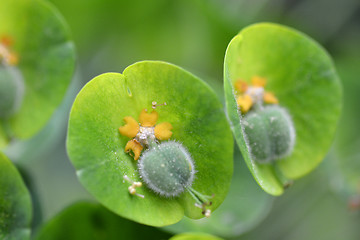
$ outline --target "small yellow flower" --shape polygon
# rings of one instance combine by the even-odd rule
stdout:
[[[126,125],[119,127],[120,134],[128,137],[133,139],[128,141],[125,147],[125,152],[129,153],[131,151],[133,152],[135,160],[138,160],[142,151],[144,147],[149,147],[150,142],[153,142],[159,140],[168,140],[172,135],[172,125],[167,122],[156,124],[158,117],[158,113],[154,110],[149,114],[146,109],[143,109],[139,117],[139,124],[135,119],[130,116],[123,117]]]
[[[163,122],[155,126],[154,131],[155,137],[160,140],[168,140],[172,135],[172,131],[171,133],[172,126],[171,124],[167,122]]]
[[[125,118],[124,116],[125,126],[120,127],[119,130],[120,134],[121,134],[130,138],[134,138],[137,134],[139,131],[140,127],[136,120],[129,116],[126,116]]]
[[[266,84],[266,79],[258,76],[254,76],[253,78],[252,76],[251,82],[254,87],[260,87],[264,88]]]
[[[240,95],[237,99],[237,103],[243,113],[245,113],[249,111],[253,104],[253,101],[250,95],[246,94],[242,95]]]
[[[140,155],[142,150],[143,150],[143,146],[135,139],[133,139],[128,141],[125,147],[125,152],[128,153],[131,151],[132,151],[134,155],[134,159],[137,161]]]
[[[236,90],[240,93],[244,93],[246,92],[248,88],[248,84],[244,81],[240,79],[235,82],[235,86]]]
[[[12,52],[7,56],[7,60],[6,60],[9,65],[14,66],[18,64],[19,60],[18,55]]]
[[[265,92],[263,96],[263,99],[265,103],[270,104],[278,104],[279,102],[278,100],[273,93],[269,92]]]
[[[18,55],[14,52],[10,50],[10,49],[13,44],[13,39],[9,36],[2,36],[0,40],[0,61],[2,61],[6,64],[7,64],[11,66],[17,65],[19,61]]]
[[[153,127],[156,123],[158,119],[158,114],[155,110],[148,114],[146,109],[143,109],[141,113],[140,112],[139,121],[141,125],[141,126],[146,127]]]
[[[2,44],[7,47],[8,47],[12,46],[14,41],[13,40],[10,36],[5,35],[3,36],[2,36],[0,40],[1,44]]]
[[[266,79],[258,76],[254,76],[251,80],[251,84],[250,86],[244,81],[240,79],[235,82],[234,86],[236,90],[239,94],[237,97],[237,104],[243,114],[247,113],[251,108],[254,104],[259,103],[262,105],[263,103],[270,104],[278,104],[279,102],[275,95],[273,93],[265,91],[264,88],[266,85]]]

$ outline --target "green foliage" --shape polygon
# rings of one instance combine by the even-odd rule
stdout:
[[[104,205],[119,215],[148,225],[161,226],[172,224],[180,220],[185,215],[191,218],[199,218],[203,217],[199,208],[195,207],[193,198],[187,193],[173,199],[163,198],[144,186],[136,190],[146,197],[143,199],[128,193],[129,184],[122,179],[125,175],[134,181],[141,181],[137,169],[136,163],[130,155],[123,151],[129,138],[119,134],[118,128],[124,125],[123,117],[130,116],[136,119],[144,108],[151,109],[153,100],[159,103],[167,102],[167,106],[161,106],[156,109],[159,115],[159,122],[170,122],[173,127],[171,140],[179,141],[190,153],[194,161],[196,173],[192,188],[205,195],[213,196],[211,210],[216,209],[224,199],[229,188],[232,172],[232,161],[233,141],[228,123],[223,112],[222,106],[213,91],[199,79],[180,68],[163,62],[146,61],[137,63],[126,68],[123,74],[115,73],[109,73],[98,76],[89,82],[78,95],[71,110],[67,142],[68,155],[76,169],[80,181],[91,194]]]
[[[6,133],[12,137],[23,139],[31,137],[39,131],[47,122],[63,98],[72,76],[74,69],[75,57],[73,44],[70,40],[70,35],[68,29],[59,13],[46,1],[38,0],[5,0],[1,2],[0,15],[0,37],[5,37],[10,38],[13,42],[11,49],[18,56],[19,62],[13,67],[18,71],[13,80],[17,82],[17,86],[23,88],[23,96],[17,96],[17,100],[22,99],[18,110],[3,120],[1,124],[8,129]],[[0,131],[0,138],[7,139]],[[6,69],[2,67],[0,70],[2,75]]]
[[[19,173],[12,163],[8,160],[6,156],[0,152],[0,239],[9,240],[30,239],[30,224],[32,212],[31,207],[31,199],[28,191]]]
[[[145,239],[152,239],[156,240],[167,239],[171,236],[157,229],[146,226],[124,219],[109,211],[99,204],[88,202],[78,202],[68,207],[59,213],[42,227],[36,235],[35,240],[77,240],[81,239],[92,240],[107,240],[124,239],[128,240]]]
[[[241,31],[230,43],[226,52],[224,67],[224,82],[227,110],[234,134],[249,169],[260,186],[267,192],[274,195],[279,195],[283,193],[284,178],[296,179],[310,172],[321,162],[328,150],[333,138],[341,107],[341,86],[333,65],[332,61],[324,49],[308,37],[294,30],[274,24],[263,23],[250,26]],[[273,164],[258,164],[251,157],[245,142],[245,138],[241,124],[241,117],[238,112],[233,89],[233,85],[239,78],[249,82],[253,76],[261,76],[268,80],[266,88],[277,96],[281,106],[285,107],[293,120],[296,132],[295,148],[292,154]]]
[[[222,240],[221,238],[213,236],[209,234],[201,233],[183,233],[178,235],[177,235],[169,239],[170,240]]]

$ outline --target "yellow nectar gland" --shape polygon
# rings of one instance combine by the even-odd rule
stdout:
[[[237,104],[243,114],[247,113],[255,104],[263,105],[263,103],[270,104],[278,104],[279,102],[275,95],[273,93],[265,91],[264,88],[266,85],[266,79],[258,76],[254,76],[251,81],[251,85],[248,85],[248,83],[240,79],[236,81],[234,85],[236,90],[239,95],[237,97]]]
[[[10,48],[13,44],[13,39],[8,36],[2,36],[0,40],[0,60],[3,64],[13,66],[18,64],[19,60],[17,54],[10,50]]]
[[[168,140],[172,135],[171,128],[172,130],[172,125],[167,122],[156,124],[158,117],[158,113],[154,110],[150,113],[145,109],[143,109],[140,114],[139,119],[139,124],[135,119],[130,116],[124,117],[125,125],[119,128],[120,135],[126,136],[133,139],[128,141],[125,147],[125,152],[130,153],[130,150],[133,154],[134,160],[138,160],[140,156],[143,149],[148,148],[151,143],[160,140]]]

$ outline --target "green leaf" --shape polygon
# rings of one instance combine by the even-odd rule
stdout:
[[[175,236],[169,239],[170,240],[221,240],[223,239],[209,234],[201,233],[184,233]]]
[[[210,218],[206,218],[199,220],[192,220],[186,217],[178,223],[164,228],[166,230],[174,233],[191,232],[203,232],[226,238],[230,238],[238,236],[245,232],[246,232],[253,228],[266,217],[270,210],[273,201],[273,197],[267,194],[259,187],[246,167],[243,163],[242,157],[237,147],[236,149],[234,159],[234,174],[228,195],[220,207],[214,212]]]
[[[37,240],[76,240],[80,239],[93,240],[105,240],[125,239],[129,240],[142,239],[149,239],[149,235],[153,239],[168,239],[170,235],[159,230],[158,229],[132,222],[122,218],[109,211],[101,205],[88,202],[78,202],[68,207],[54,217],[42,227],[35,238]]]
[[[60,15],[47,1],[37,0],[5,0],[1,2],[0,15],[0,37],[7,37],[12,39],[13,45],[9,47],[12,51],[16,53],[19,59],[19,63],[15,66],[17,73],[14,77],[14,81],[17,81],[18,87],[24,90],[19,109],[13,115],[8,118],[4,119],[6,127],[10,128],[10,133],[17,138],[25,139],[31,137],[36,133],[45,125],[64,96],[73,74],[75,62],[74,46],[70,39],[69,31],[63,19]],[[5,71],[2,67],[0,71]]]
[[[331,59],[324,49],[311,39],[303,34],[283,26],[266,23],[252,25],[242,30],[230,43],[226,52],[224,67],[224,84],[226,100],[226,106],[228,114],[236,140],[247,164],[258,184],[267,192],[273,195],[280,195],[283,191],[283,178],[294,179],[299,178],[313,170],[323,159],[329,148],[333,138],[341,107],[341,85],[336,73]],[[266,90],[274,93],[280,101],[280,105],[286,108],[290,114],[295,125],[296,137],[294,151],[290,156],[281,159],[274,164],[260,164],[251,159],[241,126],[241,117],[238,112],[233,89],[234,82],[240,78],[248,82],[254,76],[260,76],[267,79]]]
[[[124,151],[125,145],[130,139],[119,134],[118,128],[124,125],[123,117],[130,116],[137,120],[142,108],[151,109],[152,102],[162,103],[166,102],[167,106],[161,106],[156,109],[159,115],[157,123],[168,122],[173,126],[171,140],[179,141],[189,152],[194,160],[196,173],[192,188],[205,195],[213,196],[211,210],[216,209],[224,199],[229,188],[233,169],[232,164],[233,142],[230,129],[221,104],[214,93],[204,82],[182,69],[168,63],[152,61],[144,61],[129,66],[123,74],[115,73],[109,73],[98,76],[89,82],[78,95],[71,110],[68,132],[67,145],[68,154],[77,171],[78,177],[87,190],[108,208],[120,215],[138,222],[155,226],[164,226],[177,222],[185,215],[192,218],[202,218],[201,209],[194,206],[195,202],[189,193],[185,193],[177,198],[165,198],[159,196],[144,186],[136,190],[141,194],[146,195],[144,199],[129,194],[128,189],[130,184],[123,179],[124,175],[128,176],[134,181],[141,181],[137,169],[136,161]]]
[[[8,160],[6,156],[0,152],[0,239],[12,240],[23,239],[30,239],[30,224],[32,212],[31,199],[28,191],[19,173],[12,163]]]

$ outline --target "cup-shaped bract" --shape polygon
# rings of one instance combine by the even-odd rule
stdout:
[[[189,233],[184,233],[176,235],[169,239],[170,240],[222,240],[224,239],[208,234],[204,233],[192,232],[187,232]]]
[[[0,132],[0,139],[7,140],[11,138],[20,139],[30,138],[41,130],[50,118],[62,100],[72,77],[75,66],[75,55],[74,46],[71,40],[69,31],[62,17],[58,12],[48,1],[40,0],[2,0],[0,11],[0,77],[7,77],[7,87],[0,90],[16,87],[16,91],[7,92],[5,97],[0,95],[0,99],[7,98],[8,108],[4,114],[0,113],[0,125],[6,126],[6,131]]]
[[[0,239],[7,239],[11,240],[22,239],[30,239],[30,225],[32,213],[31,198],[21,176],[16,168],[8,158],[4,154],[0,152]]]
[[[202,81],[181,68],[167,63],[156,61],[142,61],[134,64],[125,69],[123,73],[106,73],[94,78],[81,90],[76,99],[71,110],[68,130],[67,149],[69,157],[77,171],[78,178],[83,185],[98,201],[117,214],[141,223],[156,226],[163,226],[172,224],[178,221],[185,215],[195,219],[203,217],[201,210],[195,206],[195,202],[188,190],[176,197],[164,197],[147,187],[145,182],[140,188],[138,183],[142,181],[139,173],[137,161],[141,161],[142,155],[146,156],[146,144],[159,146],[173,140],[177,142],[187,150],[193,161],[196,171],[191,187],[202,194],[212,196],[210,210],[216,209],[226,196],[230,184],[232,173],[232,164],[233,142],[231,131],[223,110],[222,104],[211,89]],[[145,198],[129,194],[129,180],[133,181],[136,192]],[[132,149],[136,153],[135,157],[126,153],[125,150]],[[152,109],[154,102],[159,103],[155,113]],[[170,129],[170,123],[172,135],[165,129]],[[140,154],[142,154],[138,160],[133,160]],[[165,136],[170,140],[161,140]],[[150,144],[154,140],[162,143],[154,143]],[[136,126],[139,121],[142,125]]]
[[[261,23],[247,27],[231,40],[226,51],[224,66],[224,85],[227,113],[237,142],[247,165],[259,185],[267,192],[273,195],[279,195],[283,193],[284,187],[289,180],[299,178],[313,170],[322,161],[332,142],[341,109],[341,85],[332,61],[324,49],[313,40],[298,31],[277,24]],[[292,153],[269,164],[260,163],[254,160],[248,146],[252,144],[246,142],[246,134],[244,130],[244,115],[239,108],[236,98],[235,84],[240,80],[249,84],[255,76],[259,76],[267,80],[266,89],[271,94],[267,95],[269,102],[277,103],[287,111],[295,129],[296,139]],[[250,107],[251,99],[244,98],[239,101],[245,107]],[[257,77],[255,83],[259,85],[263,84]],[[237,91],[247,91],[240,85]]]

